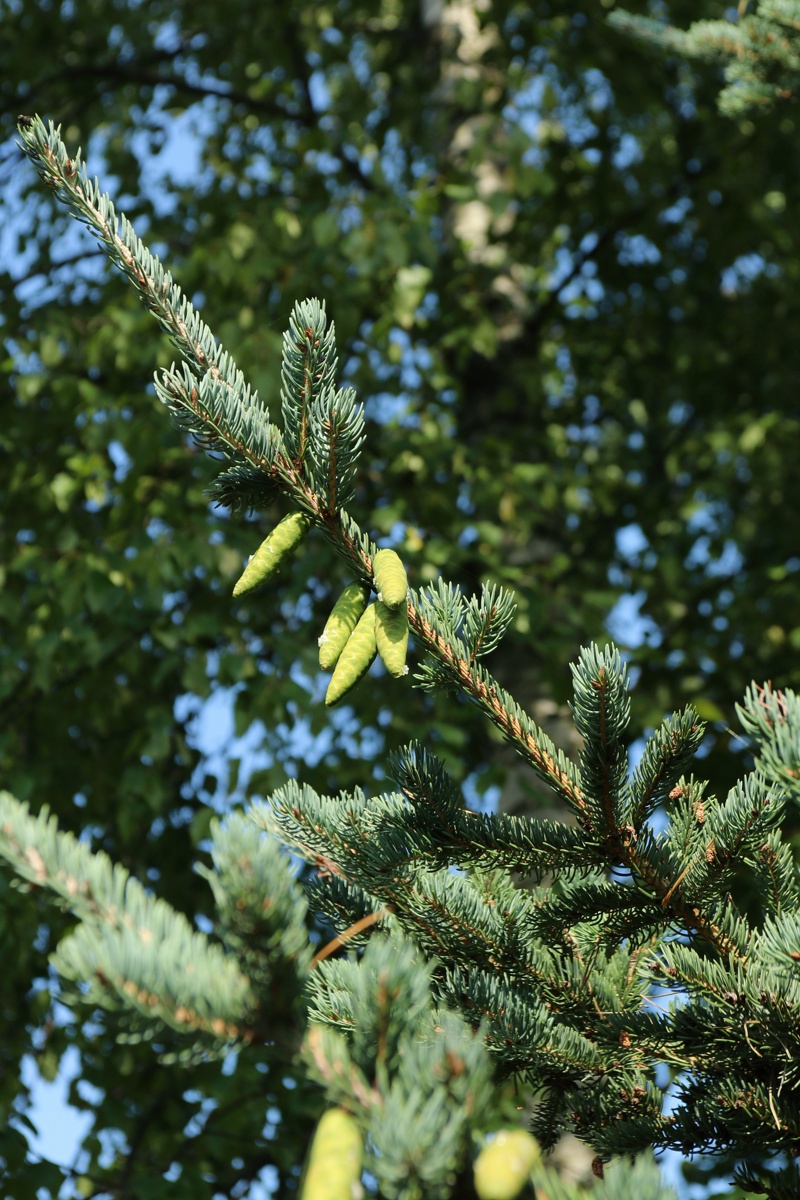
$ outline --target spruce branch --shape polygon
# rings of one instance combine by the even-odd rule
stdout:
[[[331,923],[333,928],[353,933],[342,943],[354,949],[360,949],[367,945],[375,926],[379,925],[388,930],[393,928],[391,917],[392,906],[385,905],[378,897],[372,895],[363,887],[342,876],[335,862],[322,860],[316,863],[316,875],[305,885],[311,909],[325,916]]]
[[[576,727],[584,740],[580,762],[585,811],[578,816],[582,826],[607,843],[610,856],[622,855],[622,847],[618,845],[621,830],[629,807],[627,754],[622,741],[630,720],[630,705],[626,670],[617,650],[607,646],[602,652],[596,645],[581,650],[578,663],[572,666],[574,693],[573,711]]]
[[[251,513],[264,510],[274,502],[279,494],[278,487],[275,480],[265,475],[263,470],[248,463],[235,462],[215,478],[207,490],[207,494],[219,506],[227,508],[234,513],[240,512]]]
[[[671,1146],[685,1152],[712,1152],[739,1151],[745,1146],[749,1154],[761,1153],[771,1155],[781,1151],[796,1155],[800,1130],[800,1108],[796,1089],[780,1088],[779,1081],[759,1082],[728,1078],[726,1073],[720,1076],[697,1073],[681,1081],[676,1092],[677,1106],[671,1120]],[[793,1165],[795,1191],[790,1195],[797,1195],[797,1167]]]
[[[513,594],[495,585],[483,585],[480,597],[471,597],[467,603],[464,619],[463,639],[469,652],[471,662],[492,652],[497,646],[509,627],[516,608]]]
[[[279,452],[281,448],[281,435],[276,426],[270,424],[268,410],[242,381],[236,404],[232,402],[231,388],[222,380],[207,373],[198,379],[187,363],[178,368],[174,366],[156,375],[154,381],[157,395],[170,413],[177,428],[191,435],[200,447],[210,453],[216,452],[234,460],[238,459],[263,473],[266,484],[280,473],[283,465]]]
[[[387,1197],[445,1197],[451,1195],[452,1179],[468,1149],[472,1132],[483,1129],[493,1092],[491,1061],[479,1030],[471,1030],[457,1014],[434,1005],[431,964],[424,964],[412,942],[372,940],[360,961],[325,962],[312,974],[309,986],[311,1024],[303,1054],[312,1076],[325,1086],[329,1098],[357,1113],[364,1126],[368,1153],[367,1167]]]
[[[334,512],[352,499],[358,457],[365,440],[363,406],[357,405],[355,391],[348,387],[335,390],[331,386],[322,390],[312,405],[310,417],[310,439],[309,470],[315,489],[325,497],[329,509]]]
[[[774,1169],[757,1170],[746,1164],[738,1164],[734,1171],[733,1180],[746,1194],[765,1195],[771,1200],[795,1200],[797,1193],[797,1171],[794,1163]]]
[[[800,84],[800,10],[795,0],[760,0],[756,13],[739,13],[738,19],[698,20],[685,31],[663,21],[632,14],[618,9],[608,16],[610,23],[621,32],[650,44],[672,55],[724,65],[725,84],[718,98],[719,110],[729,116],[738,116],[753,110],[763,112],[778,103],[795,100]]]
[[[636,798],[628,781],[627,756],[621,741],[630,720],[625,667],[614,647],[584,649],[573,671],[575,688],[574,712],[577,727],[585,739],[580,761],[584,808],[578,815],[580,825],[600,842],[610,860],[628,868],[641,888],[661,905],[666,915],[697,931],[726,956],[744,954],[743,944],[732,941],[721,922],[710,920],[706,901],[716,901],[722,892],[730,867],[768,827],[767,810],[777,811],[778,797],[766,795],[751,778],[729,797],[720,823],[731,843],[720,850],[715,842],[720,825],[702,828],[704,819],[695,794],[685,793],[684,820],[674,819],[664,840],[657,842],[641,818],[664,782],[665,771],[659,764],[664,736],[673,742],[674,750],[663,765],[671,772],[702,732],[684,721],[682,738],[674,739],[681,726],[667,726],[644,761],[643,774],[634,777],[634,787],[647,789]]]
[[[418,593],[411,591],[408,616],[410,628],[417,638],[433,654],[434,662],[430,671],[423,669],[418,678],[423,686],[435,690],[440,687],[449,687],[462,692],[480,708],[534,769],[580,816],[587,812],[578,770],[481,664],[473,661],[471,652],[465,641],[453,631],[453,623],[441,614],[447,590],[453,585],[435,585]]]
[[[300,302],[293,310],[288,331],[284,334],[281,379],[282,418],[288,452],[299,470],[304,465],[309,447],[311,414],[323,397],[334,392],[337,364],[334,324],[328,328],[324,303],[312,299]]]
[[[666,1181],[653,1156],[649,1154],[638,1155],[634,1162],[620,1159],[604,1167],[602,1176],[594,1181],[590,1194],[593,1200],[677,1200],[676,1193]],[[587,1189],[541,1164],[533,1169],[532,1179],[537,1197],[545,1197],[549,1200],[586,1200]]]
[[[800,890],[794,858],[791,846],[783,840],[782,831],[774,828],[767,835],[765,839],[751,859],[751,865],[755,879],[768,911],[780,914],[796,910],[800,901]]]
[[[493,895],[484,894],[478,878],[427,868],[408,838],[396,828],[396,816],[408,806],[402,796],[382,796],[368,800],[360,793],[340,798],[320,797],[308,787],[291,783],[271,796],[269,805],[255,805],[250,814],[259,826],[280,839],[285,846],[348,885],[351,900],[361,893],[365,911],[351,913],[356,917],[383,906],[391,908],[392,919],[421,945],[426,954],[473,969],[479,968],[544,989],[558,1007],[585,1003],[585,998],[562,981],[561,965],[545,947],[532,942],[525,930],[525,916],[531,902],[526,893],[512,889],[500,910]]]
[[[606,1072],[619,1056],[618,1042],[607,1039],[612,1060],[573,1035],[598,1016],[598,996],[611,1010],[642,1003],[641,991],[628,980],[608,991],[603,981],[605,950],[596,961],[586,962],[580,947],[592,944],[595,958],[603,940],[574,928],[569,936],[539,937],[546,926],[539,913],[545,892],[518,892],[498,869],[454,875],[442,870],[447,860],[440,845],[432,862],[426,848],[430,833],[441,813],[446,828],[456,809],[454,789],[434,760],[406,753],[404,795],[368,799],[361,794],[336,800],[318,796],[308,788],[290,785],[251,812],[257,822],[310,862],[324,867],[314,895],[328,894],[328,910],[339,908],[349,921],[382,905],[391,911],[390,927],[404,929],[428,955],[448,966],[442,978],[436,977],[440,998],[458,1007],[473,1023],[486,1019],[489,1043],[505,1072],[525,1072],[531,1079],[551,1078],[553,1070]],[[510,1013],[530,1023],[534,1010],[540,1014],[521,1041],[511,1036]],[[582,912],[570,911],[570,918],[597,929],[597,913],[589,909],[592,897]],[[432,816],[424,827],[422,784],[430,790]],[[458,845],[449,863],[461,862],[463,845]],[[495,865],[497,856],[481,856]],[[426,768],[421,780],[420,759]]]
[[[688,856],[683,856],[676,862],[662,842],[657,841],[645,826],[636,837],[624,849],[624,863],[633,873],[640,885],[645,887],[659,901],[670,924],[677,923],[690,933],[696,933],[725,958],[731,957],[736,960],[745,960],[751,931],[746,919],[729,904],[706,907],[691,891],[686,881],[693,871],[692,884],[699,877],[705,879],[701,862],[702,856],[699,848]]]
[[[56,126],[46,127],[38,116],[18,122],[22,147],[54,194],[95,233],[101,247],[133,283],[148,310],[152,312],[183,355],[184,367],[174,367],[156,377],[156,390],[180,426],[213,453],[218,451],[233,462],[216,486],[215,496],[229,496],[239,481],[245,486],[238,507],[247,507],[254,496],[253,470],[264,472],[265,489],[275,486],[311,517],[360,581],[372,587],[372,561],[378,548],[342,507],[331,507],[331,432],[324,433],[325,394],[333,389],[336,364],[333,327],[328,328],[323,304],[312,300],[296,305],[286,337],[282,379],[283,435],[269,421],[269,415],[229,355],[217,341],[157,258],[148,251],[124,216],[118,219],[110,198],[88,176],[79,154],[70,159]],[[409,601],[409,625],[419,644],[431,653],[446,680],[473,700],[553,789],[580,811],[583,806],[577,770],[476,660],[475,648],[460,639],[451,640],[447,623],[436,616],[443,593],[421,611]],[[336,489],[349,489],[355,458],[362,441],[360,410],[340,391],[330,403],[348,411],[347,430],[339,429],[333,480]],[[473,623],[491,599],[495,610],[483,635],[495,645],[511,618],[511,598],[495,591],[478,602]],[[317,491],[306,475],[312,412],[320,416],[314,463],[325,471],[325,488]]]
[[[736,707],[740,722],[752,741],[756,752],[756,769],[770,781],[780,784],[796,804],[800,803],[800,696],[790,689],[776,691],[769,682],[759,686],[754,683],[748,687],[744,702]]]
[[[256,815],[258,820],[311,862],[324,862],[336,874],[338,891],[353,899],[353,888],[367,886],[360,900],[367,906],[385,905],[428,952],[467,972],[476,987],[496,976],[514,978],[517,989],[535,983],[554,1011],[570,1018],[603,992],[603,971],[582,965],[584,953],[612,950],[620,937],[628,939],[629,951],[678,924],[698,933],[724,955],[744,967],[752,934],[747,923],[724,896],[728,870],[735,860],[764,869],[764,837],[781,813],[775,797],[755,780],[746,780],[722,807],[703,799],[703,786],[682,782],[672,789],[675,811],[667,836],[657,840],[647,826],[617,829],[613,855],[632,871],[634,884],[594,882],[585,875],[609,857],[608,838],[580,830],[557,831],[525,819],[517,825],[464,812],[459,795],[433,756],[412,745],[395,760],[392,768],[404,795],[368,801],[361,793],[338,804],[296,787],[273,797],[270,810]],[[515,929],[509,942],[493,915],[488,921],[469,879],[436,880],[436,870],[490,861],[495,867],[513,854],[526,835],[555,873],[578,873],[578,879],[542,893],[532,892],[527,910],[503,901]],[[603,655],[585,656],[583,710],[586,735],[602,739],[613,725],[592,684],[607,677],[609,663],[618,681],[623,674],[611,651]],[[662,755],[655,754],[645,777],[649,788],[664,787]],[[676,728],[696,737],[693,723],[667,724],[668,742],[674,753]],[[561,945],[562,959],[540,958],[532,945]],[[489,1013],[459,993],[458,1006],[473,1016]],[[616,692],[617,733],[626,720],[626,697]],[[719,827],[729,840],[721,856],[725,870],[712,849]],[[706,806],[712,814],[721,808],[722,818],[707,821]],[[583,975],[568,982],[577,962]],[[784,854],[782,861],[785,889],[789,888]],[[612,994],[606,998],[612,1010],[618,1003]],[[625,796],[627,782],[614,784]],[[601,770],[604,789],[613,794]]]
[[[390,759],[390,772],[409,804],[397,810],[391,820],[392,829],[400,836],[406,835],[414,848],[415,860],[428,863],[432,868],[457,864],[463,867],[491,864],[537,878],[555,870],[562,872],[606,861],[581,830],[557,821],[497,814],[475,813],[464,806],[462,794],[435,755],[417,743],[411,743]]]
[[[681,1059],[691,1072],[681,1092],[682,1107],[676,1110],[672,1132],[665,1144],[687,1148],[687,1130],[695,1128],[695,1145],[742,1144],[740,1137],[747,1136],[752,1149],[797,1144],[800,1131],[800,1105],[794,1100],[800,1081],[797,1013],[800,999],[797,973],[770,962],[772,930],[764,939],[754,939],[750,967],[710,960],[678,942],[665,943],[646,967],[673,985],[679,984],[684,995],[670,1006],[669,1020],[649,1014],[649,1029],[641,1014],[631,1022],[631,1033],[654,1054],[676,1062]],[[772,1120],[764,1124],[764,1104],[773,1096],[773,1117],[779,1121],[777,1140]],[[718,1101],[716,1109],[707,1103],[710,1095]],[[781,1117],[774,1104],[780,1099]],[[787,934],[797,936],[796,926]]]
[[[785,987],[793,1003],[800,1003],[800,913],[796,908],[791,912],[787,912],[768,917],[757,939],[756,946],[757,959],[764,966],[776,970],[782,983],[781,990]]]
[[[78,220],[86,224],[95,235],[101,248],[133,284],[143,302],[181,353],[196,379],[210,373],[235,398],[246,389],[244,378],[231,358],[216,341],[210,330],[156,256],[148,250],[124,215],[118,217],[110,197],[102,191],[97,179],[90,180],[79,151],[71,158],[60,136],[60,129],[36,116],[20,118],[18,124],[22,148],[33,163],[45,184]]]
[[[260,836],[252,821],[235,812],[222,823],[213,821],[211,828],[213,870],[198,866],[213,891],[218,915],[218,931],[226,947],[233,952],[260,999],[269,1003],[271,1020],[275,1021],[277,1006],[287,1019],[307,975],[312,952],[308,934],[308,907],[304,891],[297,882],[295,869],[276,841]]]
[[[631,781],[631,807],[627,818],[635,828],[644,822],[658,806],[666,801],[700,745],[706,727],[691,705],[679,713],[674,713],[663,722],[648,739]]]
[[[612,950],[624,941],[630,948],[639,943],[650,944],[653,935],[664,929],[664,909],[654,899],[627,885],[602,881],[561,881],[558,888],[543,889],[541,895],[534,893],[536,905],[526,924],[532,936],[553,944],[560,942],[566,946],[568,939],[574,938],[574,927],[582,923],[598,940],[598,945]]]
[[[252,1040],[252,1022],[256,1008],[247,978],[239,973],[230,959],[172,912],[148,923],[148,914],[133,910],[130,920],[137,920],[136,928],[81,924],[70,934],[64,937],[50,958],[54,968],[62,978],[77,985],[76,991],[67,993],[64,998],[74,1003],[95,1005],[123,1015],[129,1032],[119,1040],[153,1039],[165,1025],[182,1034],[205,1034],[214,1044]]]
[[[576,724],[585,741],[579,768],[569,761],[480,663],[508,629],[514,610],[511,594],[490,587],[475,598],[442,581],[409,595],[405,611],[418,648],[427,655],[416,677],[425,689],[454,688],[475,703],[573,812],[578,825],[471,813],[435,757],[413,744],[394,761],[399,793],[329,797],[293,783],[214,832],[214,871],[205,873],[215,893],[223,949],[88,848],[8,800],[0,812],[0,851],[23,877],[54,892],[82,921],[60,946],[54,963],[93,1003],[132,1012],[134,1037],[169,1027],[225,1038],[256,1038],[259,1005],[278,1017],[295,1011],[304,981],[315,1018],[304,1049],[308,1068],[335,1101],[360,1112],[375,1153],[372,1169],[385,1195],[398,1195],[409,1177],[420,1194],[445,1196],[492,1075],[519,1075],[544,1092],[538,1126],[548,1141],[566,1124],[607,1154],[634,1152],[649,1144],[693,1148],[722,1141],[795,1151],[800,1147],[800,1009],[798,885],[789,847],[778,830],[788,790],[797,798],[800,706],[794,694],[751,688],[740,714],[760,753],[755,768],[720,802],[684,771],[704,732],[693,709],[671,715],[651,737],[630,781],[625,746],[630,708],[624,664],[614,647],[584,649],[574,670]],[[278,493],[321,531],[361,585],[376,591],[373,570],[378,548],[345,509],[364,436],[363,414],[350,388],[336,389],[335,334],[317,300],[296,305],[283,345],[282,431],[164,269],[62,145],[57,129],[28,118],[19,123],[25,149],[50,187],[92,230],[178,347],[184,362],[158,374],[155,388],[180,429],[227,463],[212,494],[235,507],[255,507]],[[336,921],[355,928],[356,961],[311,960],[306,928],[308,906],[278,841],[312,864],[318,876],[306,894]],[[739,912],[726,891],[741,868],[760,885],[770,914],[761,928]],[[678,1111],[666,1117],[650,1064],[658,1055],[687,1072]],[[666,1015],[649,1011],[659,980],[676,992]],[[516,889],[510,870],[551,877],[546,888]],[[789,0],[774,0],[760,9],[787,24]],[[669,809],[667,829],[658,835],[648,820],[661,805]],[[407,577],[398,559],[403,588],[390,602],[401,612]],[[744,53],[736,76],[742,96],[749,57]]]
[[[215,494],[217,498],[229,497],[234,482],[246,484],[243,496],[237,496],[237,507],[249,507],[254,497],[252,469],[264,473],[263,495],[281,472],[290,485],[295,479],[278,429],[270,423],[268,411],[251,390],[230,355],[221,346],[172,277],[138,237],[125,215],[117,216],[113,202],[96,181],[90,181],[80,151],[71,159],[57,129],[51,121],[47,129],[39,117],[19,119],[22,149],[33,162],[43,180],[76,219],[87,225],[96,237],[101,248],[133,284],[143,302],[184,358],[184,364],[156,374],[155,389],[178,428],[193,436],[206,450],[222,454],[236,466],[251,468],[245,478],[230,472]]]
[[[380,1101],[379,1094],[353,1062],[347,1038],[321,1022],[309,1026],[303,1047],[303,1056],[309,1076],[324,1088],[329,1101],[367,1115]]]
[[[738,781],[730,791],[724,804],[710,808],[706,825],[707,844],[704,869],[696,873],[694,885],[698,898],[705,880],[719,887],[734,859],[757,860],[770,833],[781,822],[784,811],[784,795],[776,785],[770,785],[756,772]]]
[[[186,917],[151,895],[119,865],[58,828],[56,820],[45,808],[37,817],[7,793],[0,793],[0,853],[30,885],[48,890],[60,905],[80,918],[81,924],[59,944],[53,962],[63,977],[83,986],[86,1000],[112,1010],[137,1010],[147,1017],[148,1028],[161,1023],[184,1033],[202,1032],[219,1041],[247,1038],[258,1005],[249,981],[223,950],[191,927]]]
[[[626,1070],[613,1073],[611,1078],[578,1090],[572,1103],[571,1123],[578,1136],[585,1136],[588,1129],[593,1130],[593,1144],[599,1155],[607,1157],[635,1154],[644,1146],[662,1144],[664,1130],[670,1126],[671,1119],[663,1116],[664,1094],[644,1073]],[[619,1100],[624,1101],[624,1107],[619,1106]]]

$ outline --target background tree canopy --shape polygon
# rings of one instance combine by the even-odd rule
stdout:
[[[173,904],[201,921],[211,908],[207,884],[192,872],[212,817],[297,775],[322,792],[380,780],[386,753],[420,732],[473,791],[501,784],[505,806],[541,806],[542,797],[463,703],[426,698],[377,674],[340,715],[323,710],[315,640],[343,579],[330,577],[329,556],[310,545],[306,581],[292,575],[265,597],[230,599],[241,565],[282,509],[255,520],[208,503],[214,464],[175,435],[152,391],[152,371],[173,357],[164,338],[86,236],[46,196],[12,140],[17,112],[37,112],[60,123],[152,247],[160,252],[265,399],[278,394],[281,337],[295,299],[318,294],[335,320],[344,374],[367,404],[368,450],[353,511],[400,549],[415,587],[442,572],[471,589],[489,579],[515,588],[519,611],[493,671],[537,717],[557,726],[576,648],[610,628],[635,665],[634,727],[645,727],[688,699],[712,722],[706,750],[723,785],[739,766],[726,725],[750,677],[790,684],[800,660],[798,509],[798,242],[792,215],[800,187],[794,116],[780,111],[759,125],[717,114],[718,72],[649,53],[607,24],[605,6],[459,2],[301,5],[28,0],[5,5],[0,20],[3,374],[0,694],[2,785],[91,837]],[[98,1196],[243,1196],[260,1173],[287,1196],[320,1099],[290,1073],[274,1078],[258,1060],[199,1065],[176,1077],[159,1070],[147,1045],[112,1049],[113,1030],[100,1021],[65,1024],[45,959],[61,927],[16,894],[1,874],[0,1094],[0,1153],[15,1200],[58,1193],[62,1172],[26,1159],[19,1058],[28,1051],[51,1077],[69,1043],[82,1055],[73,1101],[97,1116],[84,1148]],[[212,758],[197,719],[207,700],[210,718],[235,720]],[[671,4],[675,23],[721,15],[717,4]],[[179,1160],[180,1181],[161,1178]]]

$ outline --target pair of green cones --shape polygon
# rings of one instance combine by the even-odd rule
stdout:
[[[407,673],[406,660],[408,641],[407,598],[408,586],[406,572],[398,555],[391,549],[377,551],[373,563],[373,578],[378,597],[374,604],[368,604],[370,589],[360,584],[351,584],[345,589],[333,609],[319,640],[319,662],[324,670],[334,670],[325,701],[328,706],[334,705],[355,687],[378,654],[391,675],[399,677]],[[258,588],[272,577],[303,541],[314,522],[305,513],[292,513],[280,522],[252,556],[232,592],[236,598]]]
[[[368,604],[369,590],[360,584],[350,584],[338,599],[319,639],[319,662],[324,670],[334,669],[325,700],[327,706],[335,705],[358,684],[378,653],[391,676],[400,677],[407,673],[406,658],[408,642],[407,596],[408,586],[406,573],[401,561],[394,551],[386,549],[378,551],[373,561],[373,580],[379,596],[374,604]]]
[[[340,1108],[331,1108],[322,1115],[312,1142],[302,1184],[301,1200],[350,1200],[361,1193],[360,1182],[362,1170],[363,1140],[359,1125],[354,1116]],[[527,1131],[518,1129],[499,1132],[482,1150],[474,1165],[475,1192],[479,1200],[516,1200],[529,1179],[531,1171],[541,1158],[538,1143]]]

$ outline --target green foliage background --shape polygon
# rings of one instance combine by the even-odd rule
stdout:
[[[35,111],[62,123],[147,241],[158,250],[264,397],[277,396],[281,336],[294,300],[320,294],[335,320],[344,372],[367,405],[368,449],[352,512],[377,535],[393,535],[416,587],[442,572],[471,589],[487,578],[516,588],[519,611],[492,669],[518,699],[555,724],[569,685],[567,663],[581,643],[600,636],[619,596],[636,593],[643,618],[613,631],[642,672],[634,696],[634,728],[691,699],[713,723],[709,766],[723,786],[739,765],[726,726],[750,677],[791,684],[799,659],[797,512],[798,245],[794,212],[800,188],[794,116],[782,110],[757,126],[716,113],[717,74],[643,51],[605,23],[606,8],[586,5],[401,3],[300,5],[24,0],[0,9],[0,178],[3,184],[0,595],[0,758],[3,786],[90,836],[178,908],[201,918],[211,910],[209,888],[193,871],[212,815],[297,775],[322,792],[380,780],[385,753],[421,733],[460,779],[503,786],[505,805],[542,805],[535,788],[463,703],[430,700],[378,673],[331,719],[316,670],[316,637],[341,585],[320,542],[270,595],[230,600],[242,563],[282,510],[247,520],[212,508],[205,493],[214,465],[175,435],[152,392],[152,371],[173,356],[129,288],[41,188],[12,141],[16,113]],[[144,1045],[112,1050],[112,1027],[53,1022],[46,958],[60,930],[1,876],[0,1151],[14,1200],[57,1193],[61,1174],[24,1163],[18,1060],[30,1051],[49,1077],[71,1043],[102,1100],[72,1099],[96,1116],[87,1169],[113,1196],[241,1196],[266,1165],[276,1167],[280,1195],[289,1195],[320,1099],[290,1075],[267,1078],[255,1054],[229,1074],[213,1063],[172,1078]],[[255,728],[264,754],[255,772],[228,745],[222,769],[207,763],[192,721],[203,700],[233,688],[236,735]],[[718,5],[671,4],[675,23],[719,15]],[[123,1138],[103,1155],[99,1132],[114,1128]],[[161,1174],[179,1160],[184,1172],[172,1183]]]

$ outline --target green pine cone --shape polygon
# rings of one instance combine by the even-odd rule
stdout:
[[[325,671],[333,668],[365,609],[369,596],[369,590],[356,582],[346,587],[334,606],[318,641],[320,667]]]
[[[362,615],[340,655],[326,693],[325,702],[326,706],[332,706],[345,696],[360,680],[369,668],[377,653],[375,604],[370,604]]]
[[[363,1141],[359,1126],[355,1118],[341,1108],[332,1108],[323,1113],[318,1124],[310,1149],[302,1190],[301,1200],[352,1200],[357,1194],[361,1176]]]
[[[308,533],[313,523],[310,517],[303,513],[295,512],[284,518],[271,532],[252,556],[233,590],[233,596],[238,597],[258,588],[276,573],[282,564],[296,549]]]
[[[528,1181],[532,1169],[540,1158],[539,1144],[531,1134],[523,1129],[509,1131],[501,1131],[484,1147],[474,1164],[474,1179],[475,1189],[480,1200],[514,1200]]]
[[[386,668],[391,675],[398,678],[408,673],[406,659],[409,637],[407,608],[404,604],[400,608],[393,610],[380,600],[376,602],[376,640],[378,652]]]
[[[406,602],[408,590],[408,582],[406,572],[400,559],[396,552],[390,549],[384,549],[377,552],[373,560],[373,575],[374,583],[379,599],[391,609],[395,609]]]

